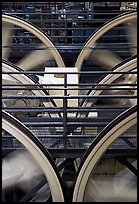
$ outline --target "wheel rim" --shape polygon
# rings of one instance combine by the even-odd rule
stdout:
[[[111,84],[112,83],[120,77],[122,76],[122,73],[120,74],[120,72],[132,72],[132,71],[135,72],[137,71],[136,66],[137,68],[137,60],[136,56],[133,57],[129,58],[129,60],[124,61],[121,63],[112,68],[112,71],[115,72],[119,72],[119,74],[114,75],[110,74],[104,75],[104,78],[102,75],[101,79],[97,80],[100,81],[97,83],[102,84],[106,84],[107,87],[107,84]],[[100,95],[103,91],[104,90],[97,90],[97,86],[96,85],[96,90],[89,91],[87,94],[88,95],[96,96]],[[90,106],[90,107],[96,103],[96,99],[95,98],[93,102],[85,101],[87,100],[82,101],[82,102],[81,106],[85,107]],[[125,84],[127,80],[126,77],[124,77],[123,82],[125,81]],[[84,116],[84,114],[79,114],[78,117],[80,117]],[[130,82],[132,85],[132,82],[130,81],[128,81],[130,87]],[[86,117],[88,114],[87,112]],[[134,100],[136,100],[135,98]],[[123,84],[124,86],[124,83]],[[136,95],[136,92],[135,93]]]
[[[90,53],[90,50],[88,49],[87,48],[95,46],[96,41],[105,33],[112,28],[118,25],[126,22],[137,18],[137,12],[133,12],[131,13],[126,14],[122,15],[121,15],[105,23],[102,27],[95,31],[93,35],[91,36],[85,44],[83,49],[81,51],[76,61],[75,66],[76,67],[78,68],[78,71],[80,71],[84,60],[87,58]]]
[[[51,55],[55,60],[59,68],[60,67],[65,67],[64,63],[61,57],[61,56],[58,51],[55,47],[51,40],[50,40],[46,34],[38,28],[32,24],[26,21],[21,18],[13,16],[3,14],[2,17],[2,22],[9,25],[12,24],[12,25],[21,27],[35,35],[45,46],[49,48],[49,53],[50,51]],[[28,63],[25,62],[26,66],[22,66],[22,62],[17,64],[20,65],[21,63],[21,68],[25,69]],[[3,36],[4,41],[8,41],[8,37],[10,36],[7,36],[5,40]],[[27,68],[28,69],[32,68],[32,64],[31,67]],[[3,56],[4,54],[4,48],[3,50]],[[35,55],[37,58],[37,53]],[[43,54],[43,50],[42,53],[40,54]],[[28,58],[27,61],[29,62]],[[10,30],[9,33],[10,35]],[[5,35],[5,32],[4,33]],[[33,56],[34,58],[34,55]],[[35,58],[34,59],[35,61]]]
[[[50,155],[47,151],[35,136],[27,129],[25,125],[24,125],[12,116],[9,114],[3,111],[2,112],[2,126],[3,130],[4,130],[12,135],[18,140],[22,143],[35,159],[36,161],[39,165],[44,173],[50,187],[50,188],[52,195],[53,201],[55,202],[59,201],[60,202],[64,202],[64,199],[62,190],[60,182],[60,177],[57,169]]]
[[[95,140],[89,148],[85,155],[79,168],[79,171],[75,184],[73,196],[73,202],[83,202],[83,197],[84,195],[87,182],[92,170],[93,170],[98,161],[102,156],[109,146],[124,132],[137,123],[137,106],[135,106],[125,112],[119,116],[104,129]]]
[[[29,84],[29,85],[33,84],[31,85],[38,83],[33,76],[32,76],[28,74],[18,74],[20,75],[16,74],[11,74],[10,77],[14,79],[12,80],[15,80],[24,85],[25,84]],[[19,72],[23,71],[23,70],[12,63],[6,60],[1,60],[3,61],[2,64],[2,70],[5,72],[15,72],[19,71]],[[39,90],[30,90],[37,96],[43,96],[48,95],[48,92],[45,90],[37,89]],[[43,102],[41,103],[45,106],[51,107],[56,106],[55,102],[51,99],[51,101],[49,102]],[[59,117],[61,115],[59,114],[55,114],[55,116]],[[38,88],[41,88],[42,87],[40,83],[40,87],[38,84]],[[8,75],[7,73],[6,78]]]

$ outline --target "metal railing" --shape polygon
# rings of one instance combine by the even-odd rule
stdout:
[[[62,157],[64,154],[67,157],[75,157],[82,156],[83,154],[103,128],[110,123],[114,118],[127,109],[132,106],[132,101],[136,100],[137,96],[133,94],[136,89],[136,84],[130,83],[115,84],[87,83],[71,84],[67,82],[67,76],[78,75],[78,76],[91,74],[93,76],[102,73],[103,75],[104,71],[88,72],[66,72],[68,73],[58,72],[64,76],[64,84],[47,84],[47,82],[39,87],[40,83],[32,84],[11,83],[2,85],[3,94],[2,95],[2,100],[5,104],[2,109],[8,112],[17,118],[29,128],[42,142],[47,149],[51,152],[53,156]],[[125,139],[130,140],[131,145],[129,146],[125,140],[120,139],[117,144],[117,148],[114,150],[115,152],[120,150],[118,146],[122,149],[121,146],[126,146],[129,152],[133,150],[136,143],[136,137],[127,135]],[[32,74],[47,74],[46,72],[28,71],[23,72],[3,72],[3,74],[8,73],[11,77],[13,73],[15,77],[17,75]],[[54,95],[44,95],[42,96],[33,94],[31,90],[44,90],[53,90]],[[101,90],[102,94],[94,95],[89,95],[82,92],[84,90]],[[108,71],[107,74],[117,75],[122,73],[122,76],[129,74],[136,74],[136,71],[128,72],[114,72]],[[55,102],[60,99],[60,106],[46,106],[42,103],[54,101]],[[79,103],[74,106],[69,106],[69,100],[77,100]],[[118,90],[118,94],[103,94],[103,91],[114,91]],[[18,141],[13,140],[12,144],[14,148],[18,148]],[[77,90],[79,94],[68,95],[69,90],[75,91]],[[10,143],[6,144],[7,135],[3,142],[6,149]],[[59,90],[63,91],[64,95],[57,95]],[[83,101],[88,102],[90,106],[84,105]],[[11,90],[16,92],[16,94],[11,94]],[[55,74],[53,71],[48,74]]]

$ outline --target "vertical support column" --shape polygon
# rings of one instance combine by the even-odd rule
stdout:
[[[63,105],[63,137],[64,149],[68,148],[67,147],[67,96],[66,98],[67,94],[67,74],[64,74],[64,90]]]

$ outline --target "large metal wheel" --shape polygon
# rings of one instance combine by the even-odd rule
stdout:
[[[2,17],[2,47],[3,45],[2,52],[2,58],[5,59],[9,59],[11,50],[10,46],[13,45],[13,48],[17,49],[17,55],[19,53],[18,52],[22,52],[22,58],[21,56],[19,61],[15,62],[18,66],[24,70],[30,70],[40,66],[40,65],[49,66],[49,61],[53,60],[56,64],[58,67],[65,67],[64,63],[58,51],[48,36],[40,29],[31,23],[17,16],[15,16],[3,14]],[[21,30],[22,36],[25,31],[29,33],[28,35],[32,35],[36,37],[38,42],[36,43],[38,43],[36,48],[30,44],[29,52],[27,52],[28,50],[28,42],[25,42],[23,45],[22,42],[13,42],[13,36],[15,35],[16,38],[16,30]],[[21,51],[25,48],[26,54]],[[19,36],[20,37],[21,33]],[[23,47],[21,46],[24,45]]]
[[[6,84],[10,84],[8,83],[15,85],[15,87],[19,84],[23,84],[23,87],[20,86],[18,90],[18,88],[14,90],[14,87],[11,86],[9,89],[3,90],[3,95],[5,92],[6,96],[8,94],[18,94],[20,95],[25,94],[31,94],[38,96],[45,96],[50,94],[41,86],[41,83],[39,86],[39,83],[33,75],[30,75],[26,73],[21,74],[22,71],[23,73],[23,70],[14,64],[8,61],[3,59],[2,62],[2,70],[3,72],[7,72],[7,74],[3,74],[2,77],[2,81],[3,85]],[[30,104],[28,100],[26,101],[26,105],[28,101],[28,105],[33,106],[33,104],[37,106],[41,105],[47,107],[56,107],[56,105],[52,98],[50,101],[46,102],[42,101],[42,102],[37,99],[34,99],[34,103]],[[6,100],[3,99],[3,101],[5,105],[8,104],[12,105],[10,99]],[[21,104],[20,103],[21,100],[17,100],[18,106],[23,105],[23,99]],[[8,72],[21,72],[18,74],[8,74]],[[60,116],[60,114],[55,114],[55,116]],[[32,85],[38,84],[38,86],[34,86]],[[31,84],[32,86],[33,87],[31,90]],[[28,89],[28,93],[27,93],[27,89]],[[30,84],[29,85],[29,86],[26,85]],[[6,88],[6,87],[7,86],[3,87]],[[8,101],[8,103],[5,102]],[[30,101],[32,102],[32,100]],[[23,88],[24,87],[26,88]],[[34,88],[36,89],[33,89]],[[21,89],[23,90],[20,90]],[[14,102],[13,103],[14,105]]]
[[[107,175],[102,176],[102,178],[98,176],[100,178],[95,178],[94,171],[100,160],[106,151],[112,149],[112,144],[118,140],[123,134],[134,133],[135,137],[134,150],[136,152],[136,147],[137,125],[136,127],[137,119],[137,106],[134,106],[121,114],[116,118],[105,128],[102,131],[93,142],[89,148],[84,156],[80,165],[77,177],[75,184],[73,196],[73,202],[113,202],[118,201],[127,202],[131,201],[136,202],[137,197],[136,184],[136,166],[129,164],[131,172],[130,173],[124,170],[115,176],[120,176],[120,180],[116,183],[118,179],[117,178],[112,176],[110,179]],[[127,175],[125,183],[122,185],[121,179],[124,178],[125,173]],[[123,186],[123,191],[119,191],[115,193],[115,189],[120,189],[121,185]],[[123,153],[125,153],[126,149],[123,149]],[[135,153],[134,157],[136,161],[136,153]],[[133,181],[133,186],[129,184]],[[129,140],[132,139],[129,134]],[[125,141],[125,140],[121,138],[121,141]],[[114,183],[114,177],[116,182]],[[109,167],[109,169],[111,164],[110,162]],[[101,168],[103,169],[103,165]],[[127,142],[126,145],[127,148]],[[89,199],[88,197],[89,194]]]
[[[130,85],[138,83],[137,82],[137,74],[132,74],[132,72],[137,72],[137,57],[136,55],[134,56],[129,58],[123,61],[111,69],[109,70],[114,73],[119,72],[119,74],[105,74],[97,81],[98,85],[100,84],[102,85],[106,85],[107,88],[110,88],[107,90],[106,91],[104,86],[96,86],[93,90],[86,91],[88,92],[86,94],[90,96],[98,96],[102,94],[105,95],[128,95],[135,96],[137,95],[136,90],[137,89],[134,90],[135,87]],[[115,101],[115,104],[124,105],[126,106],[127,104],[131,106],[136,104],[137,100],[138,99],[127,99],[121,100],[119,99]],[[80,105],[80,106],[85,107],[90,107],[97,103],[97,99],[93,98],[95,99],[91,100],[84,99]],[[103,103],[109,103],[114,104],[114,103],[110,97],[106,102],[105,99]],[[115,90],[111,90],[111,88],[110,84],[115,85],[121,84],[121,87],[120,86],[116,87],[117,86],[112,87],[113,88],[115,87]],[[90,113],[80,113],[79,115],[78,113],[78,117],[82,117],[86,115],[86,116]],[[129,84],[129,86],[125,86],[126,88],[126,90],[124,90],[124,84]],[[124,74],[121,72],[128,72],[126,73],[128,74]],[[98,99],[102,102],[103,99]],[[128,73],[129,71],[130,73],[129,75]],[[117,87],[117,91],[116,89]],[[129,91],[128,89],[129,87]]]
[[[86,59],[86,61],[90,60],[91,62],[95,61],[96,62],[101,66],[105,66],[105,70],[107,70],[110,68],[114,67],[114,66],[122,61],[122,59],[116,54],[111,50],[108,49],[108,41],[105,46],[102,44],[101,45],[100,49],[99,46],[99,40],[109,31],[119,25],[126,26],[125,28],[127,33],[127,37],[130,44],[129,43],[131,54],[131,56],[137,54],[137,12],[133,11],[131,12],[122,14],[110,20],[103,25],[92,34],[85,44],[78,57],[75,64],[75,67],[77,67],[79,71],[82,69],[83,64]],[[119,46],[120,48],[120,44],[116,43],[115,46]],[[102,45],[104,46],[102,49]]]
[[[29,174],[27,172],[28,178],[28,182],[31,182],[31,177],[35,174],[36,176],[41,175],[43,174],[47,180],[47,182],[49,186],[49,190],[48,192],[51,192],[52,200],[54,202],[64,202],[63,191],[62,191],[60,174],[59,173],[57,168],[51,156],[48,152],[36,137],[30,132],[28,128],[15,118],[9,114],[3,111],[2,112],[2,127],[3,131],[12,137],[16,139],[15,141],[19,141],[22,145],[21,144],[21,148],[28,150],[25,152],[21,150],[15,154],[13,152],[14,158],[9,156],[8,164],[8,168],[6,168],[6,165],[4,161],[2,167],[3,171],[2,180],[2,185],[4,189],[9,188],[13,185],[18,185],[19,178],[21,183],[22,180],[23,182],[26,177],[26,171],[28,170]],[[24,195],[24,201],[25,202],[29,202],[29,196]],[[27,165],[28,163],[31,170],[27,169],[26,163]],[[32,184],[31,188],[34,188],[34,184]],[[45,193],[43,194],[47,196],[47,192],[43,192]],[[24,187],[24,181],[23,183],[23,189]],[[29,194],[29,191],[25,193]],[[19,199],[18,201],[19,203],[21,201]],[[15,166],[12,166],[12,162],[13,164]],[[28,198],[26,201],[25,198]],[[20,198],[22,200],[21,202],[23,202],[23,200]]]
[[[93,98],[85,98],[82,100],[80,100],[80,107],[90,107],[98,104],[109,105],[121,105],[127,107],[131,106],[136,104],[137,99],[132,97],[135,97],[137,95],[136,88],[138,87],[131,85],[137,83],[137,74],[132,74],[132,72],[137,71],[137,60],[136,56],[137,50],[137,12],[132,11],[118,16],[110,20],[103,25],[94,32],[85,44],[78,57],[75,65],[79,71],[98,71],[98,74],[90,75],[86,80],[86,82],[95,83],[99,84],[93,87],[89,86],[89,90],[81,91],[80,95],[86,95],[93,96]],[[75,116],[80,117],[88,117],[90,112],[85,112],[83,113],[79,113]],[[110,74],[106,71],[118,72],[120,74]],[[115,37],[111,38],[109,36],[116,36],[120,35],[115,41]],[[111,99],[111,95],[112,97],[118,96],[119,98],[113,99]],[[128,86],[124,86],[124,84],[129,84],[129,90],[127,90]],[[123,97],[125,95],[125,99],[120,99],[119,95]],[[103,71],[105,73],[100,75],[99,72]],[[130,97],[131,96],[131,99],[127,98],[126,99],[126,95]],[[80,77],[80,81],[82,81],[82,74]],[[107,39],[105,43],[103,42],[105,38]],[[123,44],[123,39],[127,42]],[[127,72],[127,74],[122,74],[122,72]],[[126,55],[122,56],[123,52]],[[100,84],[104,85],[101,88]],[[105,88],[108,89],[110,90],[105,90]]]

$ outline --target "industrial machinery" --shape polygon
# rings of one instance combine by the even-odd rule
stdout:
[[[112,6],[110,2],[93,3],[87,2],[30,2],[26,4],[21,2],[3,2],[2,27],[2,201],[21,202],[129,202],[137,202],[137,168],[136,164],[137,154],[137,68],[137,16],[136,7],[131,10],[120,10],[120,2]]]

